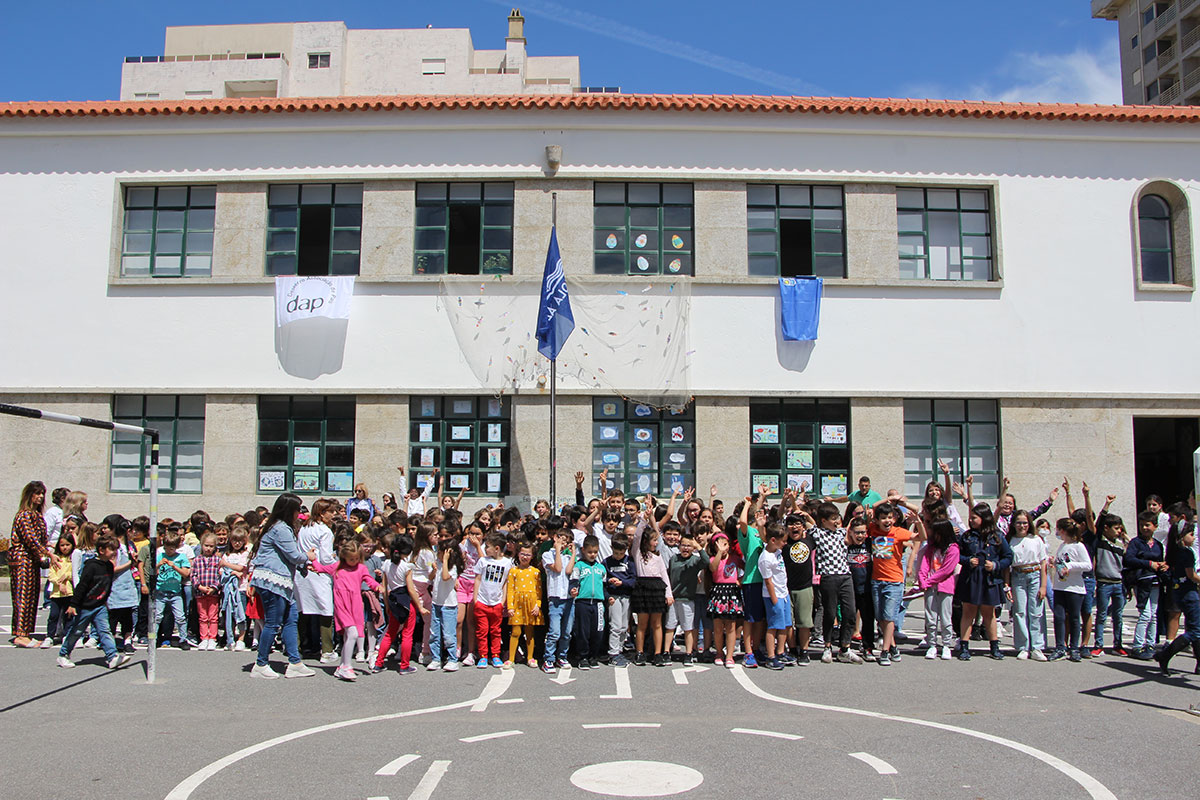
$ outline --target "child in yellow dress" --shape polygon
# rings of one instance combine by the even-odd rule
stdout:
[[[506,669],[512,667],[521,635],[525,634],[527,663],[529,667],[538,668],[535,656],[535,628],[544,624],[541,611],[541,572],[532,564],[534,545],[530,542],[523,542],[518,546],[517,565],[510,573],[506,606],[509,611],[510,633],[508,659],[505,664]]]

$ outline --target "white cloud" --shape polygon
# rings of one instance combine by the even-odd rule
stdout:
[[[926,97],[1013,102],[1077,103],[1120,104],[1122,100],[1119,57],[1112,47],[1105,47],[1095,52],[1081,48],[1065,53],[1014,53],[991,76],[957,89],[927,85],[910,87]]]

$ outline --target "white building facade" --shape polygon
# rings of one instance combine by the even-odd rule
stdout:
[[[506,497],[546,497],[549,482],[546,362],[532,357],[506,372],[533,330],[533,317],[493,320],[536,301],[555,199],[562,257],[581,319],[602,320],[606,303],[614,309],[607,330],[576,327],[576,362],[559,377],[558,498],[569,498],[576,470],[595,480],[604,465],[626,490],[715,485],[728,503],[758,484],[808,481],[832,493],[868,474],[877,488],[920,493],[942,457],[989,498],[1006,475],[1021,505],[1034,506],[1067,474],[1117,498],[1123,515],[1147,492],[1185,497],[1200,413],[1200,383],[1188,352],[1200,325],[1193,274],[1200,112],[1162,109],[786,98],[576,95],[362,99],[8,104],[0,109],[0,202],[6,270],[2,402],[158,426],[165,431],[163,515],[178,517],[200,507],[215,515],[268,503],[281,487],[316,496],[341,493],[360,480],[376,495],[393,487],[399,465],[421,475],[436,465],[469,495],[464,508]],[[20,487],[31,478],[90,492],[93,508],[133,515],[145,512],[143,447],[90,430],[0,417],[0,515],[14,512]],[[355,274],[351,317],[337,370],[314,377],[287,373],[275,348],[274,274]],[[778,277],[782,274],[824,278],[819,337],[814,343],[781,339]],[[672,355],[658,373],[676,383],[657,386],[634,366],[640,348]],[[684,399],[683,411],[652,408],[637,401],[669,395]],[[667,310],[659,325],[638,323],[639,303]],[[588,374],[624,362],[626,374]]]

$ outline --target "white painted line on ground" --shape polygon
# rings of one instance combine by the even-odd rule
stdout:
[[[447,760],[439,760],[432,763],[414,790],[409,796],[408,800],[429,800],[440,781],[447,771],[451,762]]]
[[[558,670],[557,674],[550,680],[559,685],[564,685],[575,680],[571,675],[572,669],[568,666]]]
[[[570,700],[574,700],[576,699],[575,695],[555,695],[548,698],[553,701]]]
[[[956,733],[1000,745],[1020,752],[1040,761],[1065,775],[1077,783],[1095,800],[1117,800],[1116,796],[1094,777],[1065,761],[1034,747],[1009,739],[949,724],[893,715],[860,709],[813,703],[785,698],[766,692],[753,683],[742,666],[738,665],[732,671],[736,680],[751,694],[765,700],[799,707],[904,723]]]
[[[378,796],[374,797],[370,797],[366,799],[368,800],[389,800],[391,799],[387,796]]]
[[[492,676],[481,695],[470,707],[471,712],[481,712],[485,711],[489,703],[499,698],[511,684],[516,672],[509,670],[505,670]]]
[[[601,699],[632,699],[632,697],[628,667],[618,667],[613,670],[616,684],[616,694],[612,695],[601,695]]]
[[[894,775],[899,773],[891,764],[868,753],[862,752],[850,753],[848,755],[867,764],[873,768],[881,775]]]
[[[736,733],[776,738],[788,740],[801,740],[805,737],[799,735],[755,729],[741,728],[733,728],[730,733]]]
[[[468,737],[460,738],[459,741],[465,743],[475,743],[488,740],[523,735],[523,731],[517,730],[502,731]]]
[[[195,790],[209,778],[236,763],[278,745],[313,735],[366,723],[386,721],[464,708],[472,708],[485,698],[488,703],[506,689],[512,678],[512,672],[507,672],[508,680],[493,687],[493,682],[503,678],[505,673],[493,677],[478,700],[467,700],[434,707],[354,719],[312,727],[280,736],[246,747],[201,768],[174,787],[164,800],[187,800]],[[443,774],[449,762],[433,762],[445,765],[442,769]]]
[[[504,699],[501,699],[494,701],[498,704],[510,704],[523,703],[525,699],[521,698],[508,698]]]
[[[630,722],[625,723],[599,723],[583,724],[582,727],[589,730],[594,729],[629,728],[660,728],[662,723]]]
[[[416,754],[407,754],[399,757],[385,765],[375,773],[378,776],[394,776],[405,766],[421,758]]]

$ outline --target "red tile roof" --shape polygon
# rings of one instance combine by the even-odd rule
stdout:
[[[1036,120],[1134,122],[1200,122],[1200,107],[1178,106],[1119,106],[1072,104],[1008,103],[973,101],[835,98],[717,95],[573,94],[484,96],[480,95],[320,97],[162,101],[34,102],[0,103],[0,117],[166,116],[190,114],[444,110],[510,110],[539,109],[765,112]]]

